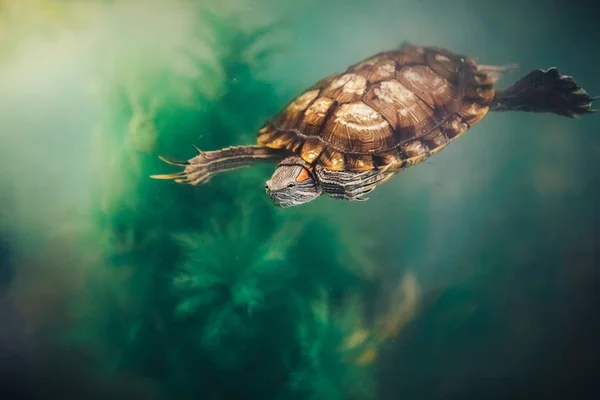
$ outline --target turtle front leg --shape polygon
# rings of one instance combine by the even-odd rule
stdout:
[[[319,165],[315,166],[315,172],[324,192],[331,197],[341,199],[352,201],[365,201],[369,199],[364,196],[374,190],[380,184],[384,182],[391,177],[394,173],[386,172],[387,168],[381,170],[359,171],[361,172],[347,171],[331,171]]]
[[[208,182],[214,176],[223,172],[254,165],[262,162],[280,160],[289,155],[288,151],[279,149],[275,149],[259,146],[236,146],[214,151],[202,151],[198,149],[199,154],[195,157],[183,162],[179,162],[171,161],[163,157],[158,158],[169,164],[185,168],[182,171],[170,174],[154,175],[150,176],[154,179],[164,179],[173,180],[178,183],[184,183],[193,185],[197,185]]]

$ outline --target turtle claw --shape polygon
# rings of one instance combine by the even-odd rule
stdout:
[[[196,145],[192,145],[196,151],[197,151],[199,155],[205,155],[206,153],[206,152],[202,150],[198,147]]]
[[[212,174],[210,167],[213,160],[209,157],[207,153],[200,150],[195,146],[194,147],[200,152],[197,156],[188,161],[173,161],[161,156],[157,157],[162,161],[170,165],[184,168],[179,172],[168,174],[149,175],[151,179],[172,180],[177,183],[184,184],[197,185],[208,182],[212,178]]]
[[[160,180],[176,180],[174,181],[180,180],[185,178],[185,173],[181,172],[177,173],[169,174],[160,174],[150,175],[150,178]]]
[[[162,156],[158,156],[159,159],[164,162],[170,165],[184,167],[188,165],[190,164],[186,161],[178,161],[170,160]]]
[[[549,79],[549,83],[553,84],[551,94],[549,97],[553,102],[557,113],[572,118],[577,118],[585,114],[589,114],[597,111],[591,108],[592,102],[600,98],[600,96],[591,97],[585,89],[578,85],[576,81],[571,76],[561,74],[555,67],[542,72],[544,72]]]

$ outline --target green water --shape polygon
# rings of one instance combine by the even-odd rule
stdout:
[[[373,192],[368,203],[353,203],[324,198],[293,209],[276,209],[262,189],[275,167],[267,165],[220,175],[201,188],[148,179],[150,174],[172,171],[157,159],[158,154],[184,160],[196,154],[192,144],[205,150],[254,143],[257,129],[289,100],[321,78],[404,41],[447,48],[489,64],[519,63],[520,69],[498,82],[503,88],[533,69],[556,66],[593,94],[600,94],[594,10],[555,1],[340,1],[321,2],[239,1],[8,1],[0,2],[0,261],[0,398],[151,399],[497,399],[558,394],[565,398],[587,398],[598,367],[598,223],[600,137],[597,114],[574,120],[552,115],[493,112],[452,145],[423,164],[403,172]]]

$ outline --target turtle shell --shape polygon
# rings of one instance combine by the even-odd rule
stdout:
[[[324,78],[290,103],[272,120],[262,127],[258,134],[258,144],[273,148],[284,148],[296,153],[311,165],[318,163],[331,170],[360,171],[388,167],[399,169],[419,162],[441,149],[486,115],[495,93],[491,77],[479,70],[473,59],[440,48],[416,46],[405,44],[398,50],[382,52],[350,67],[342,73]]]

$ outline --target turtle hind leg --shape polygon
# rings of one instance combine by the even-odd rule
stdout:
[[[214,176],[223,172],[254,165],[262,162],[283,159],[286,155],[290,155],[286,151],[259,146],[237,146],[214,151],[201,151],[198,149],[199,154],[195,157],[185,162],[176,162],[170,161],[163,157],[159,157],[163,162],[184,168],[178,172],[169,174],[151,175],[150,177],[154,179],[160,179],[173,180],[178,183],[184,183],[193,185],[197,185],[208,182]]]
[[[591,109],[591,102],[597,98],[593,98],[569,76],[563,75],[555,68],[544,70],[538,69],[531,72],[507,89],[497,91],[490,108],[494,111],[511,111],[544,112],[557,114],[572,118],[597,111]]]

